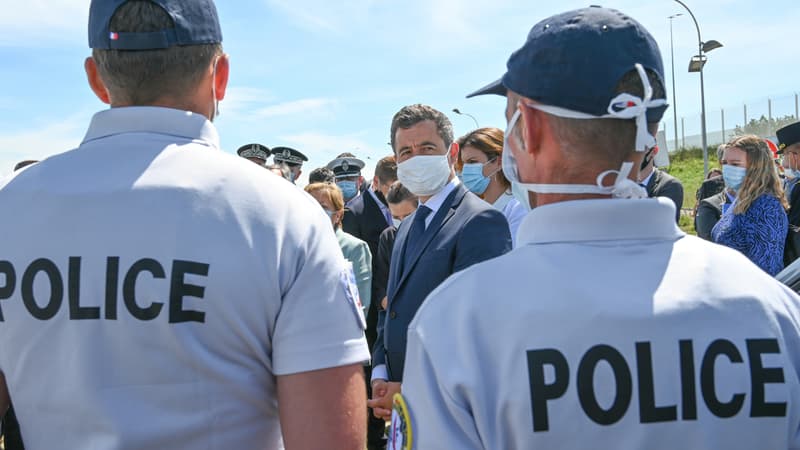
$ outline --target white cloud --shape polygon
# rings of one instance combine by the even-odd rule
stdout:
[[[228,115],[237,117],[251,114],[252,111],[273,100],[272,94],[268,91],[264,89],[248,87],[228,87],[225,98],[220,105],[220,110],[225,117],[230,116]]]
[[[54,46],[67,45],[71,46],[74,40],[85,39],[89,5],[87,0],[29,0],[23,1],[3,0],[0,4],[0,8],[3,12],[0,17],[0,46],[16,46],[29,47],[39,45]]]
[[[8,131],[0,133],[0,174],[4,175],[10,173],[17,162],[27,159],[35,159],[39,160],[77,147],[82,140],[92,115],[80,113],[60,121],[15,131]]]
[[[331,99],[323,98],[310,98],[291,101],[277,104],[262,108],[255,111],[255,115],[261,118],[267,118],[291,116],[309,114],[315,114],[326,110],[332,106],[336,106],[336,101]]]
[[[268,5],[281,11],[296,25],[309,31],[318,32],[340,33],[344,31],[354,23],[364,23],[376,0],[341,0],[337,1],[323,0],[267,0]]]

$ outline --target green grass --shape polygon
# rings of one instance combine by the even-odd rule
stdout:
[[[695,194],[704,179],[703,169],[704,165],[702,155],[699,147],[680,151],[670,154],[670,158],[671,166],[665,169],[668,173],[677,178],[682,182],[684,189],[684,196],[683,209],[693,209],[696,202],[695,198]],[[689,215],[683,214],[680,219],[679,225],[682,230],[690,234],[695,234],[693,223],[693,218]],[[709,168],[713,168],[717,166],[714,156],[710,159]]]

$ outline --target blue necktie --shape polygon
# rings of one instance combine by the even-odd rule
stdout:
[[[432,211],[431,209],[423,205],[420,205],[416,212],[406,240],[406,244],[404,258],[404,269],[407,268],[411,261],[411,259],[416,253],[422,241],[426,227],[425,224],[425,220]]]

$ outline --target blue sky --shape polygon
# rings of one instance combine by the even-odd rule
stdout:
[[[583,1],[463,0],[230,0],[217,2],[223,29],[225,51],[231,55],[231,76],[227,100],[221,103],[221,115],[216,121],[225,151],[232,152],[245,143],[259,142],[271,147],[289,144],[311,157],[304,171],[323,165],[340,152],[351,151],[366,161],[368,176],[378,158],[389,154],[389,124],[394,113],[403,105],[422,102],[449,113],[454,107],[475,116],[481,125],[505,127],[504,102],[499,96],[465,100],[464,95],[502,75],[508,55],[520,46],[534,23],[553,14],[591,4]],[[8,173],[16,161],[59,153],[79,145],[92,114],[105,107],[87,88],[82,62],[89,53],[86,42],[87,0],[0,0],[0,60],[0,174]],[[751,103],[751,116],[761,107],[765,115],[767,96],[783,97],[780,108],[789,109],[789,97],[799,90],[800,65],[794,34],[800,19],[800,7],[795,0],[685,0],[698,18],[704,40],[716,39],[726,46],[711,53],[705,71],[706,100],[711,128],[722,106],[739,116],[743,102]],[[685,15],[673,21],[678,116],[697,116],[700,110],[699,77],[686,71],[690,56],[697,51],[697,35],[690,17]],[[671,98],[669,15],[686,11],[673,1],[618,0],[601,3],[632,15],[649,29],[661,46]],[[450,113],[457,136],[475,128],[470,118]],[[671,133],[672,111],[665,116]]]

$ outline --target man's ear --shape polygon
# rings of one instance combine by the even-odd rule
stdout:
[[[110,104],[111,102],[110,96],[100,75],[96,63],[92,57],[87,57],[85,60],[84,66],[90,88],[101,101],[106,104]]]
[[[542,146],[543,142],[546,137],[546,133],[545,129],[552,131],[551,125],[544,113],[534,108],[523,106],[521,114],[522,123],[518,126],[520,131],[520,136],[528,153],[533,154],[537,153]]]
[[[216,63],[216,75],[214,80],[215,86],[216,100],[221,101],[225,98],[229,75],[230,63],[228,54],[223,54],[218,59]]]
[[[454,165],[458,157],[459,153],[459,145],[457,142],[453,142],[450,147],[450,148],[448,152],[448,160],[450,161],[451,165]]]

